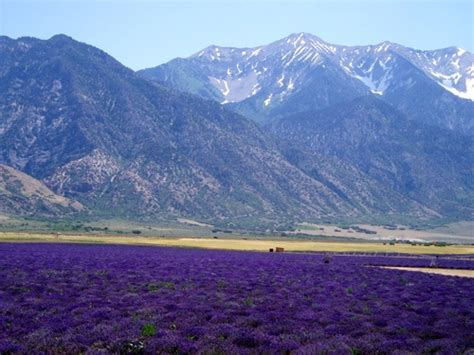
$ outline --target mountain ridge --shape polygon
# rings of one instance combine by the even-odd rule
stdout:
[[[157,80],[176,89],[218,101],[236,111],[261,122],[294,112],[325,108],[337,102],[349,101],[358,96],[374,94],[380,96],[414,119],[469,133],[473,130],[472,118],[474,114],[474,54],[458,48],[454,51],[450,48],[428,51],[420,51],[387,41],[375,45],[359,46],[333,45],[316,36],[305,33],[296,33],[266,45],[249,48],[241,48],[210,46],[186,58],[180,58],[159,66],[138,71],[141,76],[151,80]],[[409,91],[414,85],[423,86],[429,94],[417,101]]]

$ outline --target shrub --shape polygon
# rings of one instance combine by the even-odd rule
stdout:
[[[141,335],[145,337],[147,337],[154,336],[156,333],[156,327],[155,325],[151,323],[146,323],[142,328]]]

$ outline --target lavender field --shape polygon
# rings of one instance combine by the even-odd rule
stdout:
[[[379,353],[428,353],[461,354],[474,348],[474,279],[443,276],[377,268],[372,265],[394,265],[417,266],[429,264],[429,259],[335,256],[331,258],[315,254],[258,253],[130,246],[51,244],[0,244],[0,353],[136,353],[194,353],[217,354],[291,353],[299,354],[334,353],[342,354]],[[448,267],[474,268],[474,260],[455,261],[441,258],[440,263]]]

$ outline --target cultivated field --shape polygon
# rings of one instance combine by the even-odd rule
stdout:
[[[0,243],[0,353],[49,353],[53,354],[106,353],[138,354],[149,353],[190,354],[198,353],[213,354],[323,354],[379,354],[401,353],[432,354],[464,354],[474,347],[474,330],[472,301],[474,297],[474,279],[379,268],[388,259],[397,264],[416,265],[426,262],[422,258],[339,256],[329,258],[318,254],[262,253],[176,248],[144,247],[125,245],[86,245],[58,243]],[[447,259],[452,267],[467,266],[474,269],[473,261]]]
[[[125,235],[95,234],[66,234],[2,232],[0,236],[0,242],[63,242],[113,244],[147,245],[185,247],[213,249],[259,251],[267,251],[271,248],[281,247],[288,251],[299,251],[316,252],[320,251],[335,252],[370,252],[393,253],[422,254],[474,254],[474,245],[455,245],[441,246],[413,245],[405,243],[392,244],[379,242],[335,242],[313,241],[281,239],[277,240],[267,239],[236,239],[192,238],[187,237],[181,238],[158,237]]]

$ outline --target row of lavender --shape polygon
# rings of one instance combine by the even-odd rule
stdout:
[[[354,256],[334,257],[327,263],[324,255],[257,253],[125,246],[40,244],[0,244],[0,353],[95,353],[103,351],[115,353],[296,353],[367,353],[422,352],[462,353],[474,348],[474,279],[444,276],[368,267],[366,258]]]

